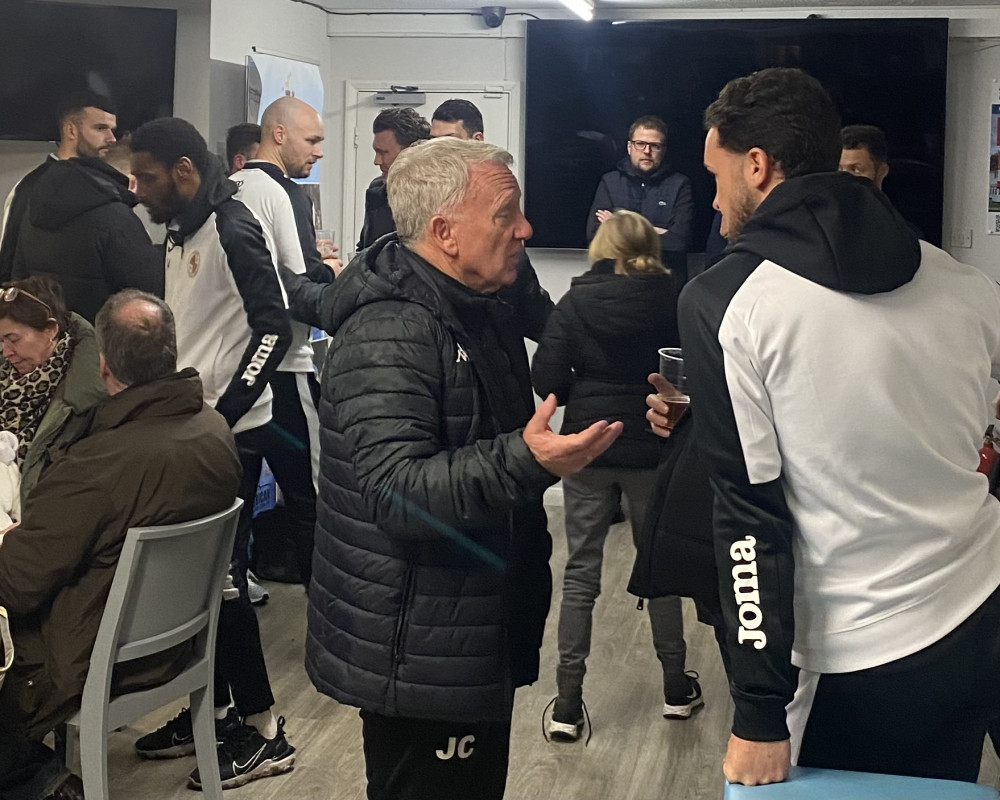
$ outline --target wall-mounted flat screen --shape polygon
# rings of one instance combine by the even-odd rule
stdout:
[[[890,172],[882,188],[901,212],[932,243],[941,244],[948,23],[946,19],[801,19],[793,20],[710,20],[609,22],[529,21],[527,28],[525,211],[534,228],[531,247],[586,247],[585,223],[600,177],[624,157],[629,122],[644,114],[657,114],[669,124],[668,155],[676,170],[691,178],[696,209],[692,252],[702,251],[713,217],[714,182],[702,165],[704,135],[702,114],[728,80],[770,66],[799,66],[821,81],[838,105],[844,124],[868,123],[884,129],[888,139]]]
[[[118,131],[130,131],[152,118],[171,114],[173,106],[176,33],[176,10],[75,4],[26,0],[0,0],[0,139],[50,141],[59,139],[55,112],[62,99],[76,91],[88,89],[109,96],[118,108]]]

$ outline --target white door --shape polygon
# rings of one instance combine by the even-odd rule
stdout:
[[[353,251],[363,225],[365,191],[373,179],[379,176],[380,171],[374,164],[374,152],[372,148],[372,125],[377,114],[387,107],[373,102],[378,90],[357,88],[355,114],[345,114],[345,123],[350,127],[345,132],[345,140],[348,144],[347,161],[345,165],[345,177],[343,217],[345,229],[341,244],[342,251]],[[483,115],[485,140],[509,150],[520,161],[520,136],[510,130],[511,110],[512,102],[518,102],[516,87],[506,85],[502,87],[486,87],[480,90],[437,88],[420,90],[425,96],[425,102],[414,109],[429,121],[435,109],[447,99],[460,98],[474,103]]]

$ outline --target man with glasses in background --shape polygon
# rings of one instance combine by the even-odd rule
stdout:
[[[625,209],[641,214],[653,225],[660,237],[662,261],[671,269],[678,292],[687,280],[686,255],[690,246],[693,206],[691,185],[687,176],[675,172],[666,156],[667,125],[660,117],[646,115],[638,118],[630,126],[627,145],[627,158],[621,160],[615,170],[603,175],[593,201],[587,223],[587,241],[594,237],[599,226],[616,210]]]

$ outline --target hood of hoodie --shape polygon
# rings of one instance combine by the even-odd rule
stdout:
[[[656,184],[662,181],[671,175],[674,172],[669,159],[666,155],[658,168],[649,172],[644,172],[635,167],[628,156],[625,157],[619,161],[616,168],[619,172],[628,177],[639,182],[649,184]]]
[[[114,168],[97,158],[73,158],[54,162],[39,179],[33,192],[28,214],[31,223],[38,228],[45,230],[56,230],[93,209],[112,203],[124,202],[130,207],[135,206],[135,198],[128,189],[128,179]]]
[[[747,222],[730,251],[753,253],[820,285],[839,291],[863,294],[875,294],[894,290],[910,281],[919,267],[921,258],[919,241],[885,195],[869,181],[843,173],[818,173],[785,180],[771,191]]]
[[[337,290],[325,292],[322,311],[323,328],[332,336],[356,310],[367,304],[393,299],[420,302],[431,308],[437,308],[436,298],[430,288],[414,271],[413,260],[421,258],[401,245],[396,234],[392,233],[380,238],[370,247],[360,252],[346,267],[333,285]]]
[[[645,336],[650,331],[657,331],[664,327],[677,301],[673,278],[666,272],[630,275],[614,273],[614,260],[605,259],[595,262],[587,272],[571,280],[571,299],[584,326],[592,329],[592,335],[599,340]]]
[[[227,178],[214,157],[210,157],[208,165],[201,177],[201,181],[198,191],[186,207],[168,226],[168,237],[172,243],[181,244],[189,236],[201,228],[207,219],[218,206],[235,195],[239,188],[236,183]]]

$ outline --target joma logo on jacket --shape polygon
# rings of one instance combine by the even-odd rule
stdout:
[[[758,585],[756,554],[756,539],[748,534],[744,539],[733,543],[730,548],[730,557],[738,564],[732,568],[734,596],[738,605],[738,616],[741,623],[738,630],[738,640],[740,644],[752,642],[755,649],[763,649],[767,643],[767,635],[759,629],[763,621],[763,614],[760,607],[760,597]]]
[[[262,337],[262,340],[255,353],[242,375],[241,378],[248,386],[252,386],[256,383],[256,378],[267,363],[268,358],[279,340],[279,336],[275,334],[267,334]]]

